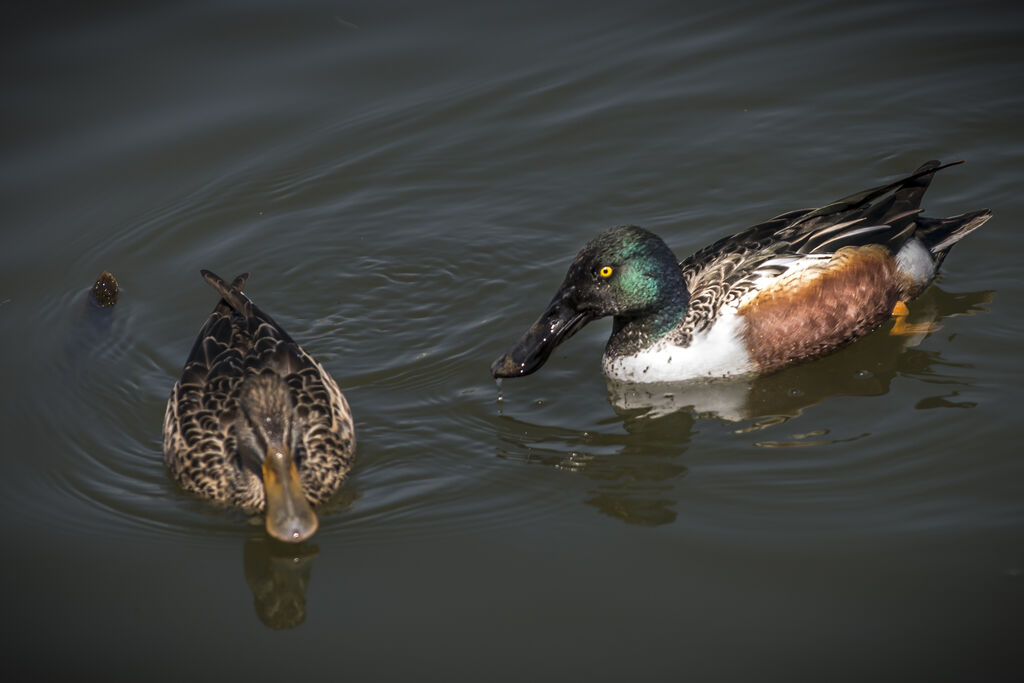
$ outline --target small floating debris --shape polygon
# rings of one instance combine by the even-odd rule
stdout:
[[[91,290],[91,299],[97,305],[104,308],[114,306],[117,302],[119,294],[119,286],[117,281],[113,274],[108,271],[103,271],[96,280]]]

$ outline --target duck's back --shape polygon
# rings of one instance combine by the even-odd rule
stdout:
[[[678,327],[648,355],[677,361],[676,369],[662,366],[660,375],[676,379],[769,372],[799,361],[821,356],[876,329],[889,318],[896,304],[913,299],[930,283],[950,247],[990,218],[987,209],[941,220],[921,216],[921,201],[935,172],[950,165],[931,160],[901,180],[846,197],[821,208],[789,212],[711,244],[679,263],[690,295],[688,312]],[[687,370],[679,369],[680,350],[686,350]],[[606,371],[624,365],[605,360]]]
[[[294,456],[305,496],[311,503],[322,503],[337,490],[351,466],[355,445],[353,422],[347,402],[331,375],[266,314],[240,291],[248,276],[244,273],[228,285],[206,270],[203,277],[223,295],[200,331],[187,360],[182,375],[172,390],[165,417],[164,457],[170,472],[183,488],[204,497],[258,511],[264,506],[263,487],[256,471],[245,466],[237,451],[235,424],[239,416],[239,390],[245,378],[268,372],[281,377],[290,389],[294,422],[300,436]]]

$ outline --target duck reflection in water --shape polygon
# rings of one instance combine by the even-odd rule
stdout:
[[[72,317],[73,326],[64,355],[67,366],[77,372],[84,363],[94,360],[106,360],[122,356],[125,345],[111,343],[111,337],[117,313],[115,308],[120,294],[120,286],[113,274],[108,271],[103,271],[88,291],[76,297],[75,311]]]
[[[609,401],[616,414],[599,422],[603,426],[622,426],[627,434],[606,431],[585,432],[524,421],[506,415],[501,457],[521,457],[525,446],[525,460],[586,476],[596,484],[583,501],[605,514],[632,524],[655,526],[675,522],[681,495],[675,488],[688,472],[680,458],[687,450],[698,418],[736,422],[738,432],[758,431],[801,415],[809,407],[840,396],[879,396],[887,393],[895,377],[917,377],[932,383],[938,381],[946,395],[962,378],[943,375],[942,366],[952,367],[938,352],[918,347],[928,335],[940,330],[943,318],[985,312],[994,295],[991,291],[949,293],[934,285],[913,303],[906,320],[890,324],[833,355],[770,375],[750,379],[666,384],[630,384],[608,380]],[[916,408],[963,406],[943,395],[920,401]],[[890,334],[893,326],[906,323],[915,334]]]
[[[624,435],[615,431],[582,432],[555,425],[543,425],[505,416],[501,438],[506,446],[499,450],[498,457],[523,460],[583,475],[596,484],[584,502],[605,514],[632,524],[656,526],[674,522],[678,513],[673,509],[679,497],[674,491],[676,485],[688,472],[680,457],[688,448],[694,422],[694,416],[688,411],[678,411],[656,420],[612,417],[602,420],[601,425],[624,424],[628,433]],[[633,438],[632,432],[643,430],[644,439]]]
[[[245,541],[243,552],[244,576],[253,596],[255,610],[261,622],[271,629],[280,630],[293,628],[303,623],[307,612],[307,596],[314,560],[320,553],[319,546],[309,541],[297,543],[285,542],[272,538],[261,530],[262,519],[258,515],[250,518],[251,529]],[[340,517],[361,498],[362,494],[354,483],[343,488],[320,508],[324,516]]]
[[[271,629],[280,630],[293,628],[303,623],[306,617],[306,593],[310,582],[313,560],[319,553],[318,546],[307,542],[292,544],[275,540],[262,533],[252,533],[244,545],[244,569],[246,580],[253,594],[254,606],[259,619]]]

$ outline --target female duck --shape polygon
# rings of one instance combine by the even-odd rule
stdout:
[[[921,216],[920,202],[935,172],[950,165],[931,160],[901,180],[836,201],[820,209],[790,212],[705,247],[680,263],[660,237],[633,225],[614,227],[591,240],[575,257],[561,286],[542,315],[517,343],[491,365],[494,377],[519,377],[539,370],[555,348],[591,320],[613,315],[613,329],[602,360],[606,376],[625,382],[664,382],[765,373],[828,353],[875,330],[892,314],[906,314],[905,303],[919,295],[931,282],[951,246],[990,219],[991,211],[980,210],[950,218],[937,219]]]
[[[348,404],[330,374],[241,291],[249,274],[239,275],[230,285],[205,269],[201,273],[222,297],[199,333],[181,376],[172,391],[165,414],[163,451],[167,467],[183,489],[216,502],[233,505],[254,512],[265,511],[267,533],[281,541],[300,542],[310,537],[319,526],[312,505],[326,501],[339,487],[352,465],[355,447],[353,420]]]

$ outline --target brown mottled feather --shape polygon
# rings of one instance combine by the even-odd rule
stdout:
[[[305,496],[312,504],[324,503],[340,487],[354,460],[355,440],[352,415],[344,396],[329,373],[241,291],[249,274],[240,275],[230,285],[206,270],[202,276],[223,296],[199,332],[181,376],[170,394],[164,421],[164,459],[171,474],[183,489],[207,499],[255,511],[264,509],[265,497],[261,472],[238,456],[236,426],[240,386],[247,376],[272,372],[283,378],[291,391],[294,421],[300,435],[294,456]]]

